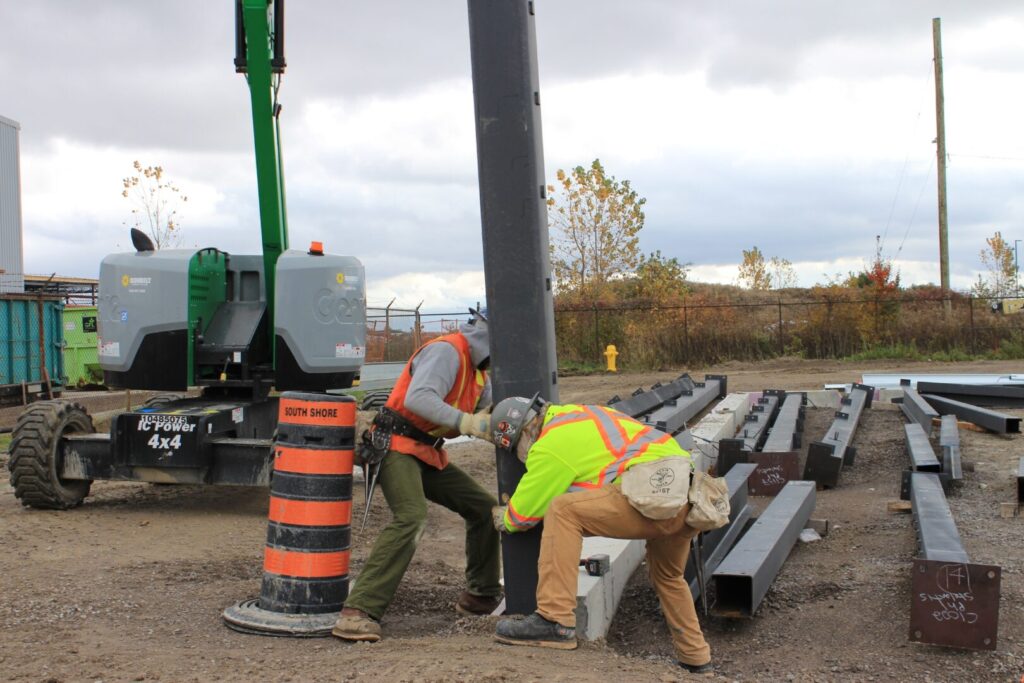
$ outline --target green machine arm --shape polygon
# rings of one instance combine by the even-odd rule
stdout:
[[[270,323],[268,327],[272,349],[274,340],[274,326],[276,266],[278,258],[288,247],[284,184],[280,140],[279,116],[281,109],[277,101],[277,94],[286,64],[284,57],[284,0],[236,0],[236,54],[234,62],[237,72],[246,74],[251,98],[264,268],[265,293]]]

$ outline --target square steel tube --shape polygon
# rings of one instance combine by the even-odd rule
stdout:
[[[910,478],[912,511],[917,530],[919,545],[919,557],[923,559],[957,563],[969,563],[969,558],[963,546],[938,475],[930,472],[912,472]]]
[[[916,422],[904,423],[907,450],[911,461],[912,470],[919,471],[941,472],[942,467],[931,446],[928,436],[921,425]]]
[[[928,394],[922,396],[931,406],[944,414],[952,414],[957,417],[998,433],[1020,433],[1020,418],[958,401]]]
[[[942,450],[942,472],[954,481],[962,480],[962,464],[958,424],[955,415],[943,415],[941,421],[939,442]]]
[[[752,617],[814,510],[816,494],[815,482],[790,480],[713,573],[716,598],[714,613],[721,616],[738,617]]]
[[[802,429],[802,418],[805,395],[797,393],[788,393],[784,399],[774,423],[761,449],[765,452],[787,452],[800,447],[798,434]]]
[[[837,487],[842,466],[853,465],[856,450],[849,445],[863,409],[870,406],[874,391],[872,387],[854,384],[848,396],[844,398],[834,420],[824,438],[811,444],[809,448],[804,471],[804,479],[816,481],[822,487]]]
[[[904,396],[901,405],[901,409],[908,419],[919,424],[924,429],[926,434],[930,435],[932,431],[932,420],[939,418],[939,413],[930,405],[924,399],[917,391],[908,386],[904,388]]]
[[[730,522],[726,526],[702,534],[702,546],[705,566],[704,575],[707,581],[744,531],[754,511],[748,504],[748,480],[757,466],[753,464],[737,464],[725,476],[730,499]],[[684,575],[690,586],[694,599],[700,596],[700,588],[694,567],[694,557],[691,552]]]

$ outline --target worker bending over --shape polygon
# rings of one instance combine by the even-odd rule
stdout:
[[[486,370],[489,362],[489,338],[486,317],[472,309],[473,318],[456,332],[433,340],[420,347],[407,362],[384,408],[380,410],[361,448],[362,458],[379,458],[379,484],[394,518],[377,539],[332,632],[344,640],[376,642],[381,636],[380,619],[392,600],[426,525],[426,500],[440,504],[464,517],[466,525],[466,589],[459,598],[455,609],[464,614],[490,614],[500,602],[500,537],[491,522],[491,509],[498,502],[464,471],[449,462],[443,439],[465,434],[489,439],[491,389]]]
[[[647,564],[673,639],[678,663],[690,672],[704,673],[712,670],[710,648],[703,637],[692,596],[684,575],[691,540],[699,532],[685,524],[689,507],[684,494],[673,499],[668,518],[652,519],[639,511],[623,493],[619,482],[628,470],[638,467],[633,476],[668,483],[678,476],[677,489],[687,490],[692,465],[688,451],[683,450],[672,437],[602,405],[552,405],[538,398],[510,397],[494,407],[491,423],[495,443],[515,454],[526,466],[526,471],[506,506],[493,509],[495,528],[511,533],[527,530],[544,520],[538,569],[537,611],[523,620],[504,619],[497,624],[496,640],[510,644],[573,649],[577,646],[574,609],[583,536],[646,540]],[[666,517],[664,512],[645,509],[650,514]]]

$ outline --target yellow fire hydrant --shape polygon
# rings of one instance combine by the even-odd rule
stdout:
[[[617,372],[616,363],[616,358],[618,353],[615,345],[609,344],[606,349],[603,355],[606,357],[607,363],[607,371],[612,372]]]

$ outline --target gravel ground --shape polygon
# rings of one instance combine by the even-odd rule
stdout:
[[[386,680],[391,681],[659,681],[690,680],[673,662],[666,628],[643,570],[634,575],[606,642],[584,643],[577,652],[501,647],[492,642],[494,618],[459,619],[451,608],[463,584],[463,529],[459,517],[429,505],[428,526],[402,587],[383,621],[385,639],[376,645],[350,646],[331,639],[293,640],[240,635],[223,627],[219,613],[229,604],[258,593],[268,498],[265,490],[163,486],[98,482],[83,507],[65,513],[22,509],[5,481],[0,486],[0,630],[0,679],[18,681]],[[741,621],[715,618],[702,619],[719,671],[707,681],[1018,681],[1024,673],[1024,629],[1021,570],[1024,565],[1024,520],[999,518],[999,503],[1014,500],[1013,466],[1023,451],[1020,435],[1003,436],[961,431],[964,459],[976,466],[949,501],[971,559],[1003,567],[999,646],[996,652],[957,651],[907,642],[911,565],[916,543],[910,515],[889,513],[885,503],[898,497],[899,472],[905,465],[900,412],[878,404],[865,415],[854,440],[858,462],[843,473],[838,489],[818,492],[815,517],[829,518],[833,529],[821,542],[796,546],[754,619]],[[896,370],[896,365],[777,361],[763,364],[730,364],[706,370],[727,373],[732,390],[819,388],[825,382],[858,380],[861,372]],[[676,376],[682,368],[663,372],[563,379],[562,400],[597,401]],[[453,460],[490,488],[495,487],[492,449],[472,441],[451,447]],[[389,513],[378,495],[367,530],[353,535],[352,572],[356,577]],[[1011,364],[907,364],[908,372],[1006,372]],[[811,410],[806,425],[806,442],[823,434],[832,417],[825,411]],[[357,485],[352,507],[362,509],[362,489]]]

